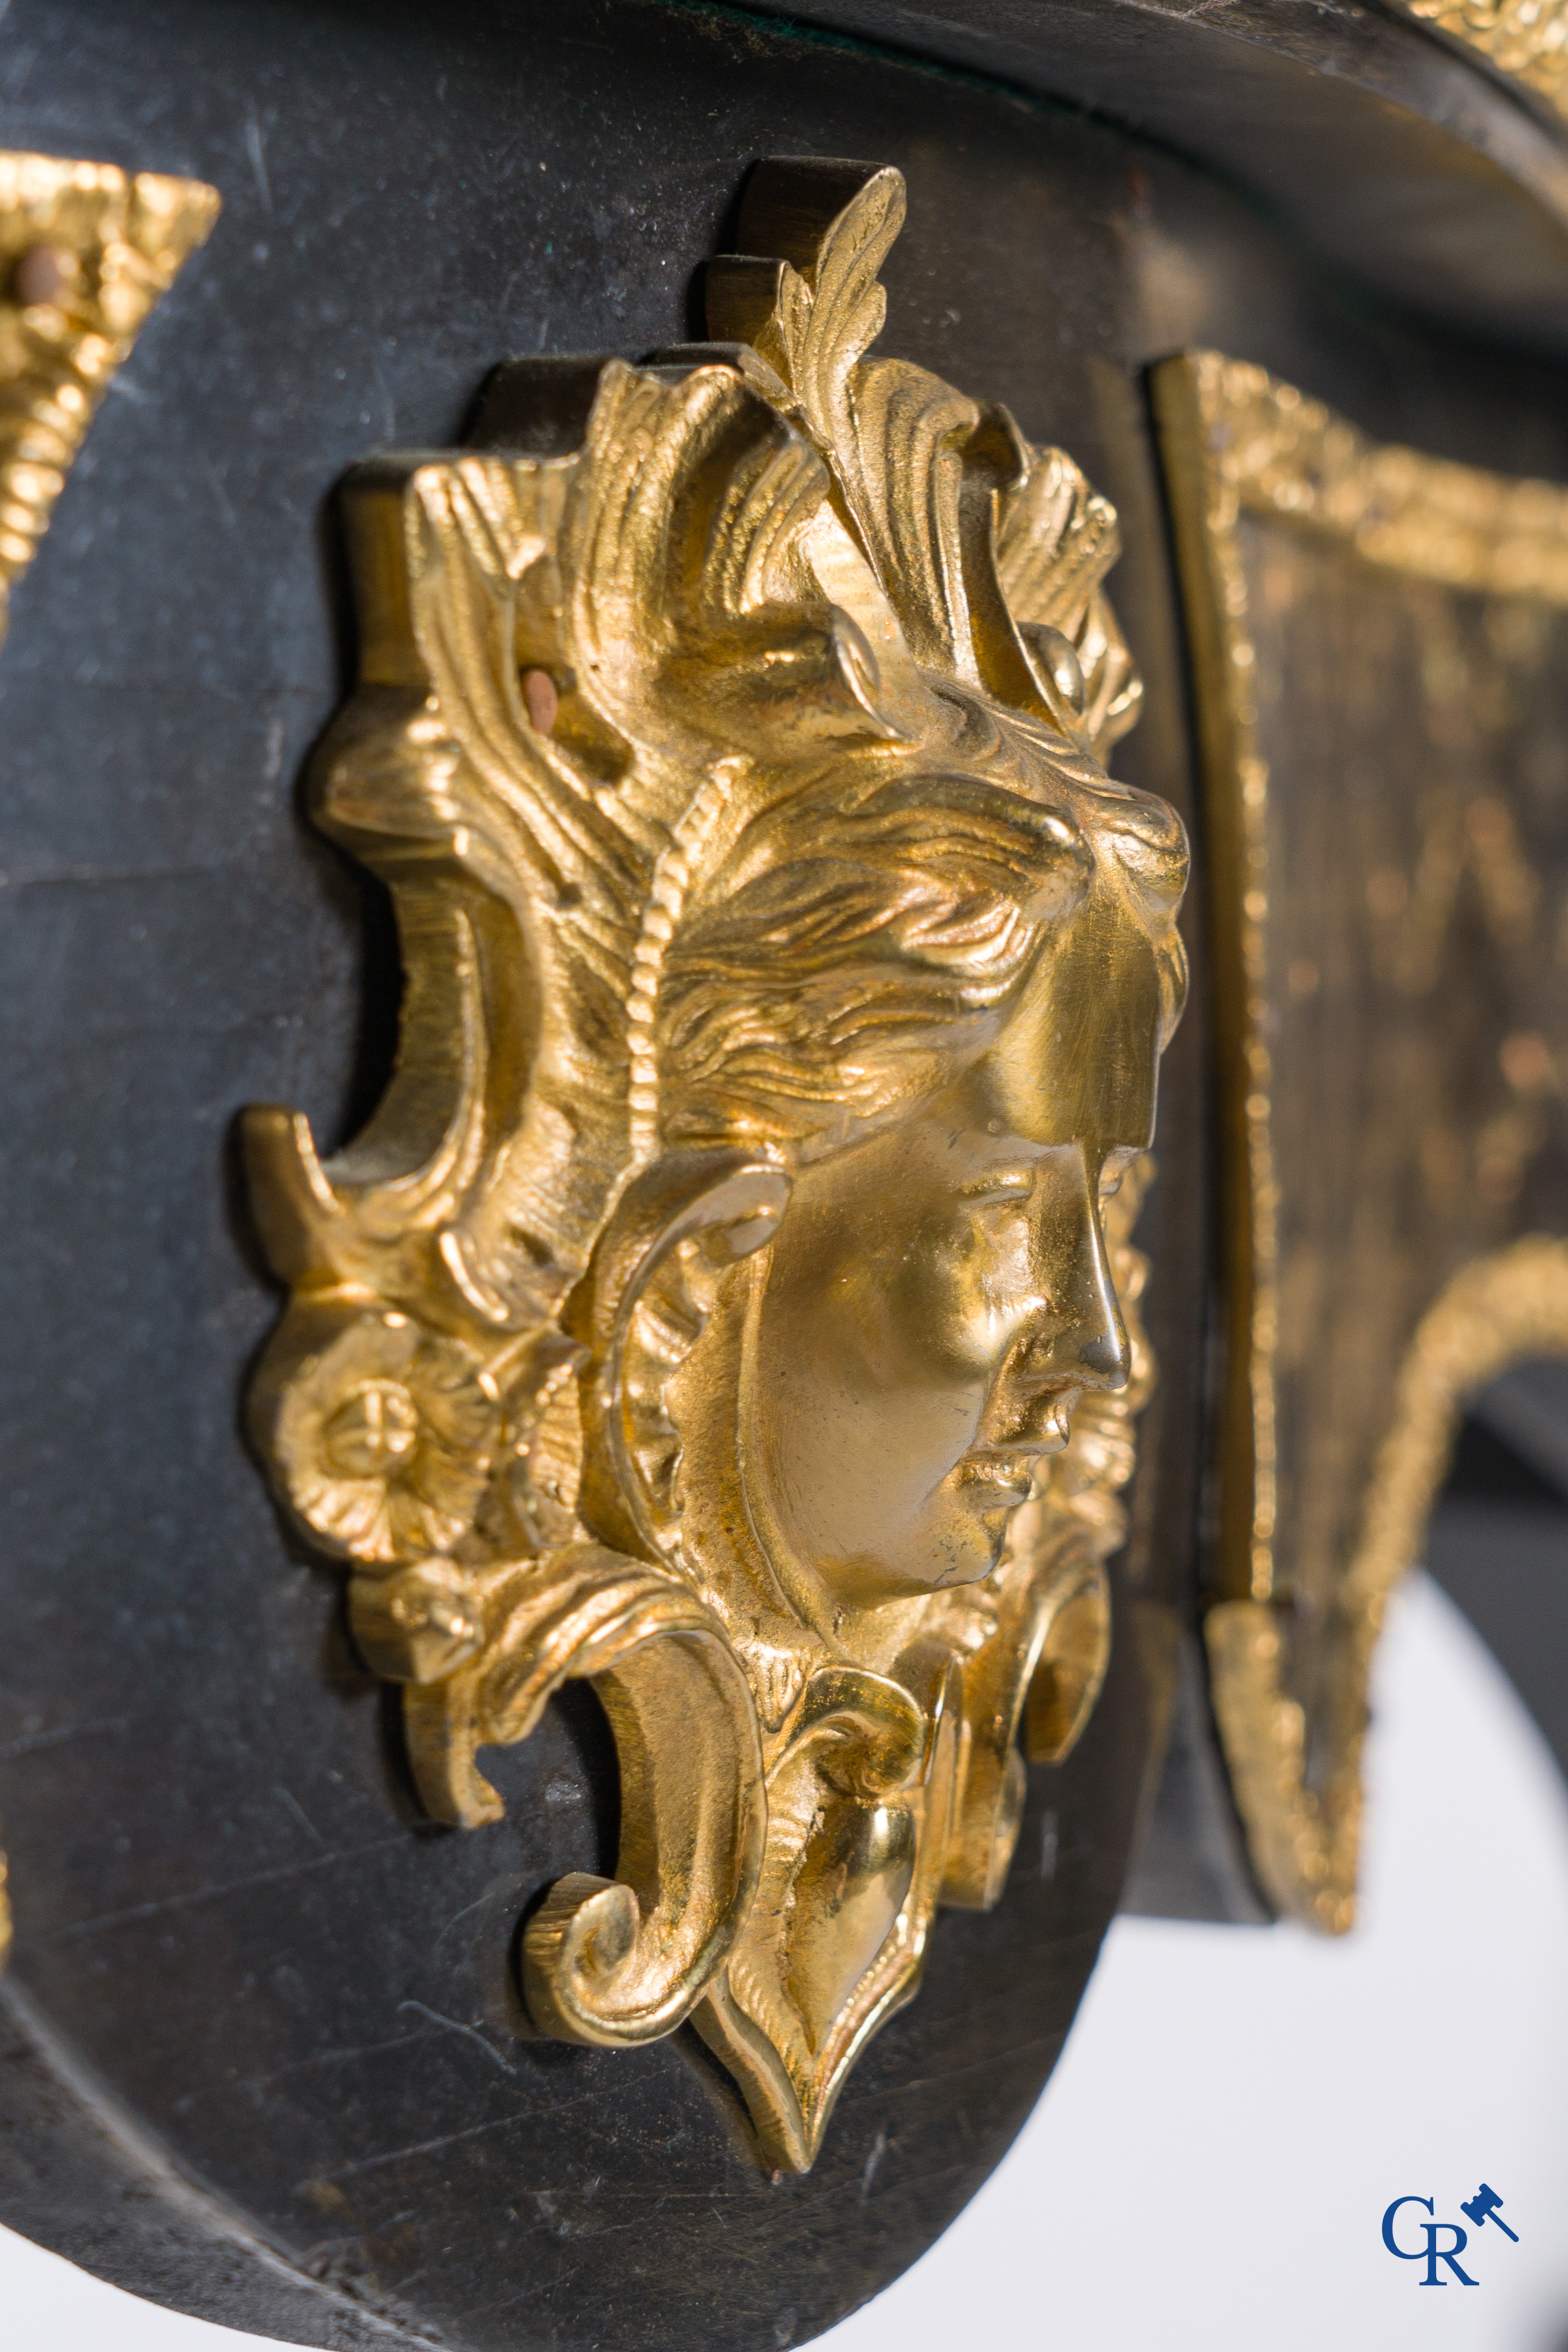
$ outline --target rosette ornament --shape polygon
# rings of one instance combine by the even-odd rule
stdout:
[[[450,1549],[469,1533],[487,1485],[503,1415],[480,1359],[459,1339],[423,1331],[405,1314],[361,1312],[325,1336],[319,1351],[305,1354],[278,1398],[267,1441],[290,1507],[322,1548],[363,1564],[392,1565]]]

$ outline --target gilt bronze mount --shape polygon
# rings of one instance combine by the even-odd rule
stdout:
[[[537,2030],[623,2049],[693,2022],[742,2089],[765,2164],[805,2170],[857,2053],[916,1986],[937,1906],[990,1906],[1005,1887],[1029,1755],[1061,1760],[1093,1709],[1112,1638],[1105,1570],[1152,1368],[1134,1306],[1145,1271],[1129,1233],[1148,1170],[1158,1056],[1182,1006],[1185,836],[1166,803],[1109,780],[1102,761],[1136,714],[1139,687],[1102,586],[1117,550],[1115,517],[1062,452],[1028,446],[1007,414],[872,347],[884,317],[878,272],[904,212],[901,174],[852,163],[777,162],[752,173],[735,254],[708,270],[708,344],[622,361],[517,362],[491,382],[469,448],[371,459],[342,494],[362,644],[358,688],[315,761],[314,816],[391,888],[407,973],[396,1074],[370,1127],[333,1160],[287,1109],[253,1110],[246,1146],[256,1216],[291,1300],[254,1383],[251,1423],[283,1505],[314,1546],[346,1563],[355,1641],[378,1675],[402,1685],[408,1757],[429,1814],[473,1829],[501,1812],[480,1751],[525,1739],[563,1680],[590,1680],[613,1728],[622,1789],[617,1875],[560,1879],[525,1927],[520,1975]]]

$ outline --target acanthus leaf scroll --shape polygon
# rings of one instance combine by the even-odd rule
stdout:
[[[256,1381],[252,1423],[282,1500],[317,1545],[347,1563],[355,1637],[375,1672],[403,1684],[410,1758],[431,1814],[475,1829],[501,1811],[479,1751],[526,1738],[564,1677],[593,1682],[621,1757],[622,1832],[616,1878],[561,1881],[528,1926],[521,1969],[535,2024],[565,2039],[630,2047],[691,2019],[738,2082],[768,2165],[807,2168],[856,2053],[915,1987],[937,1905],[990,1906],[1005,1884],[1030,1753],[1060,1759],[1093,1708],[1111,1640],[1105,1570],[1151,1365],[1134,1307],[1144,1268],[1128,1238],[1147,1166],[1158,1055],[1181,1007],[1185,838],[1169,808],[1108,779],[1102,757],[1136,714],[1137,681],[1103,593],[1116,522],[1069,459],[915,366],[871,353],[885,309],[877,272],[904,217],[900,175],[858,164],[782,161],[754,172],[740,220],[746,253],[712,265],[709,343],[652,362],[522,362],[493,381],[472,449],[375,459],[349,479],[344,504],[361,631],[361,677],[314,771],[316,819],[390,887],[407,972],[396,1074],[368,1129],[324,1163],[302,1118],[273,1108],[248,1115],[248,1163],[267,1249],[292,1297]]]

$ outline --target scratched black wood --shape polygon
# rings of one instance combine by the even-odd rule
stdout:
[[[693,282],[758,152],[834,152],[899,163],[910,179],[911,225],[891,264],[888,345],[1014,407],[1028,432],[1065,441],[1122,507],[1130,544],[1116,586],[1151,691],[1122,771],[1188,803],[1179,649],[1137,375],[1148,359],[1196,339],[1262,361],[1389,436],[1511,470],[1564,471],[1563,402],[1547,364],[1436,342],[1304,262],[1240,197],[1102,125],[858,47],[796,39],[729,11],[578,0],[572,9],[289,5],[283,0],[14,0],[0,26],[0,142],[210,177],[225,196],[219,231],[151,325],[78,462],[0,659],[0,1060],[7,1337],[0,1791],[18,1917],[17,2007],[0,2068],[0,2212],[111,2275],[208,2315],[327,2345],[372,2341],[372,2315],[450,2346],[763,2352],[805,2342],[899,2273],[949,2222],[1009,2145],[1053,2064],[1123,1882],[1144,1751],[1145,1689],[1125,1611],[1110,1685],[1078,1757],[1035,1781],[1013,1883],[993,1916],[942,1918],[925,1991],[862,2061],[812,2177],[770,2184],[748,2156],[724,2080],[686,2037],[628,2056],[521,2040],[508,1955],[518,1910],[549,1877],[604,1864],[609,1780],[591,1701],[563,1706],[498,1767],[509,1819],[469,1836],[417,1819],[381,1695],[345,1645],[335,1580],[287,1548],[236,1430],[246,1370],[277,1311],[231,1183],[231,1122],[250,1099],[298,1103],[329,1139],[351,1129],[384,1071],[396,973],[383,909],[296,814],[299,767],[342,692],[345,633],[328,499],[343,469],[376,446],[450,443],[494,362],[517,351],[658,347],[694,330]],[[1170,1061],[1152,1309],[1168,1379],[1151,1438],[1137,1568],[1147,1600],[1190,1602],[1205,1270],[1202,1002]],[[229,2210],[176,2199],[137,2166],[151,2148]],[[248,2227],[291,2267],[268,2270],[244,2248]]]

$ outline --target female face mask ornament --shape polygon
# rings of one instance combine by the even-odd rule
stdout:
[[[287,1508],[351,1570],[351,1622],[369,1664],[403,1684],[410,1758],[431,1814],[473,1827],[501,1812],[476,1751],[525,1738],[564,1677],[591,1677],[616,1736],[622,1787],[618,1877],[559,1881],[527,1927],[521,1970],[535,2024],[569,2040],[629,2047],[691,2020],[738,2083],[769,2166],[808,2168],[857,2052],[915,1989],[936,1906],[993,1904],[1006,1881],[1029,1753],[1060,1759],[1093,1706],[1110,1640],[1104,1570],[1150,1366],[1132,1309],[1143,1268],[1127,1243],[1153,1121],[1157,1057],[1181,1005],[1184,838],[1170,809],[1109,781],[1100,757],[1134,716],[1138,688],[1099,585],[1115,553],[1114,518],[1061,453],[1029,448],[1009,418],[898,360],[866,356],[884,312],[876,274],[904,212],[900,175],[853,164],[761,165],[740,216],[748,254],[711,267],[708,344],[651,364],[535,362],[502,372],[471,452],[376,460],[345,494],[363,639],[361,679],[317,768],[319,821],[391,886],[407,967],[397,1075],[369,1129],[326,1165],[291,1114],[253,1112],[247,1139],[258,1214],[292,1300],[256,1380],[254,1426]]]

